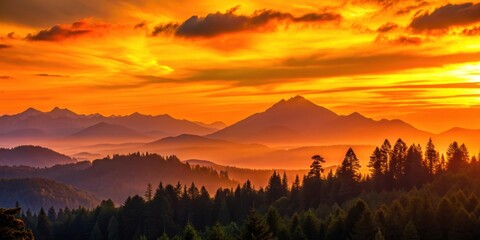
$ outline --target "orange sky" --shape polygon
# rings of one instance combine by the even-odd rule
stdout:
[[[5,0],[0,2],[0,88],[1,114],[17,113],[29,107],[48,110],[56,106],[68,108],[80,113],[128,114],[136,111],[151,114],[168,113],[175,117],[209,122],[219,120],[232,123],[253,113],[264,109],[280,99],[299,94],[342,115],[357,111],[374,118],[400,118],[422,129],[437,132],[456,126],[471,128],[480,128],[480,31],[480,4],[457,1],[388,0],[300,1],[289,4],[283,1],[263,0],[258,1],[128,0],[97,1],[91,0],[60,1],[56,0]]]

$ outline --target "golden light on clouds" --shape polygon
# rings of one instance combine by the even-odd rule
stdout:
[[[278,100],[296,95],[303,95],[316,103],[343,114],[357,111],[374,118],[401,118],[421,128],[437,132],[458,125],[473,128],[480,128],[478,123],[458,123],[457,110],[470,117],[480,117],[479,101],[480,73],[480,17],[480,3],[456,1],[394,1],[361,0],[320,2],[306,0],[291,4],[270,0],[238,2],[232,1],[163,1],[141,0],[97,2],[76,0],[66,2],[29,0],[22,4],[12,0],[0,2],[0,101],[9,103],[2,105],[2,114],[16,113],[30,107],[47,110],[57,106],[70,108],[82,113],[129,114],[136,111],[151,114],[169,113],[175,117],[206,121],[220,120],[231,123],[267,107]],[[445,115],[434,124],[426,124],[424,115],[429,112],[436,116]],[[49,7],[37,8],[40,3]]]

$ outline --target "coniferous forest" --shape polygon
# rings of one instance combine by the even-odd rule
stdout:
[[[289,179],[282,172],[274,172],[266,188],[255,188],[249,180],[235,188],[218,189],[215,193],[209,193],[205,187],[188,184],[146,185],[144,196],[129,196],[121,206],[117,206],[110,200],[102,201],[100,205],[91,210],[83,208],[42,209],[38,212],[13,210],[1,210],[0,221],[15,222],[14,226],[0,229],[1,236],[17,233],[18,239],[31,239],[32,232],[36,239],[46,240],[55,239],[103,239],[107,240],[156,239],[321,239],[329,240],[342,239],[364,240],[375,239],[400,240],[421,239],[456,240],[480,239],[480,163],[475,155],[469,153],[465,145],[453,141],[445,154],[439,154],[431,139],[424,148],[416,144],[408,145],[400,139],[393,144],[387,140],[373,151],[368,164],[369,174],[361,174],[359,160],[351,147],[346,153],[341,165],[334,171],[324,172],[323,166],[329,162],[320,155],[312,156],[310,170],[307,175]]]

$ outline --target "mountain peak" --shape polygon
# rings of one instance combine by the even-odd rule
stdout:
[[[40,111],[34,108],[31,107],[22,112],[17,115],[18,116],[21,118],[27,118],[33,116],[39,115],[43,113],[43,112]]]
[[[48,114],[51,116],[56,118],[61,117],[67,117],[72,118],[77,117],[77,114],[70,110],[66,108],[63,109],[58,107],[54,107]]]
[[[307,102],[311,103],[311,102],[302,96],[301,95],[297,95],[293,97],[292,97],[285,102],[295,102],[299,103],[303,102]]]
[[[295,108],[303,106],[309,107],[316,106],[314,107],[319,107],[312,102],[303,97],[299,95],[292,97],[287,100],[283,99],[278,102],[271,107],[270,109],[275,109],[280,108],[291,107]]]

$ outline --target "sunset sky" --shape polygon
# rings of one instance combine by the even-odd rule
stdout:
[[[175,117],[210,122],[219,120],[231,124],[284,98],[301,95],[340,114],[348,114],[356,111],[375,119],[388,118],[400,118],[424,130],[439,132],[454,126],[480,129],[480,3],[459,1],[379,0],[314,1],[308,0],[294,2],[266,0],[249,1],[145,0],[112,0],[108,1],[86,0],[0,0],[0,114],[16,113],[31,107],[46,111],[56,106],[67,108],[80,113],[127,114],[138,112],[149,114],[167,113]]]

